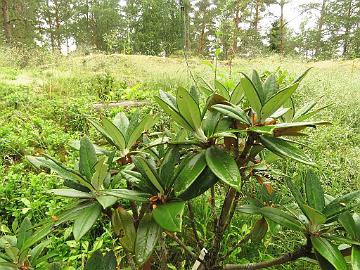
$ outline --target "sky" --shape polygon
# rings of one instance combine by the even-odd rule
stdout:
[[[288,23],[288,27],[296,31],[300,30],[300,25],[302,20],[304,16],[300,14],[300,10],[299,7],[304,4],[313,3],[321,3],[321,0],[290,0],[290,2],[284,6],[284,12],[285,20],[290,23]],[[280,9],[279,5],[271,5],[269,9],[271,13],[278,17],[280,16]],[[266,18],[263,23],[265,27],[269,25],[273,19],[274,18]],[[314,24],[317,22],[312,22],[311,21],[309,26],[314,26],[310,24],[312,23]]]

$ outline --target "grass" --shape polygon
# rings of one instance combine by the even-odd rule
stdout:
[[[112,114],[124,108],[94,110],[92,103],[135,99],[152,101],[152,97],[161,89],[172,91],[179,85],[190,86],[193,82],[185,63],[182,59],[141,56],[107,55],[96,55],[61,57],[41,55],[41,59],[34,60],[30,57],[26,67],[22,67],[21,57],[15,57],[18,62],[11,61],[0,54],[0,113],[0,211],[1,215],[0,223],[8,225],[16,218],[21,219],[27,215],[35,221],[50,216],[64,204],[64,200],[47,195],[43,191],[60,185],[57,181],[33,170],[25,160],[24,156],[46,153],[53,156],[66,163],[74,163],[77,157],[68,145],[73,140],[78,139],[84,134],[89,134],[93,139],[97,136],[87,123],[86,118],[90,116],[97,117],[101,114]],[[259,72],[281,70],[288,72],[286,78],[291,79],[299,75],[309,67],[313,68],[302,84],[296,97],[296,103],[300,105],[314,99],[321,98],[321,105],[332,104],[329,108],[321,113],[320,119],[332,121],[333,125],[324,127],[311,131],[309,136],[302,140],[311,147],[308,152],[316,162],[326,191],[330,194],[338,194],[353,190],[360,189],[360,127],[359,123],[360,117],[360,60],[342,61],[308,62],[299,59],[272,57],[252,59],[236,59],[231,64],[232,77],[236,82],[240,75],[240,71],[248,73],[256,68]],[[82,265],[88,253],[100,244],[107,248],[111,248],[116,245],[108,231],[108,224],[103,224],[100,234],[89,235],[82,243],[76,243],[63,231],[52,236],[52,249],[59,253],[60,258],[76,269]],[[269,258],[287,250],[284,244],[289,247],[296,245],[296,240],[288,244],[282,240],[283,235],[269,237],[258,250],[245,248],[236,252],[230,259],[245,262],[244,255],[253,260]],[[189,62],[193,75],[213,80],[213,67],[210,62],[192,58]],[[248,222],[247,217],[238,216],[234,226],[227,237],[228,241],[235,237],[242,237],[248,228],[244,224]],[[228,62],[219,62],[217,72],[219,79],[229,77],[230,67]],[[304,170],[304,166],[289,162],[282,162],[279,166],[289,173]],[[209,219],[209,213],[203,211],[204,202],[199,199],[195,206],[197,212],[202,214],[199,225]],[[308,264],[296,263],[296,269],[310,269]],[[153,110],[151,105],[146,109]]]

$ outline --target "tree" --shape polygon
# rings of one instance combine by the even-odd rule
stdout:
[[[2,0],[2,10],[3,30],[6,42],[7,43],[9,44],[11,41],[11,25],[9,11],[9,7],[8,0]]]

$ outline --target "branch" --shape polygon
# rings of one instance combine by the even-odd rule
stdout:
[[[239,247],[245,243],[248,242],[252,234],[252,232],[251,232],[247,234],[246,234],[244,238],[243,238],[232,248],[222,257],[221,258],[220,260],[222,261],[226,259],[229,256]]]
[[[194,260],[199,260],[200,262],[200,260],[196,254],[191,251],[189,247],[178,238],[175,234],[168,232],[165,233],[172,238],[174,240],[189,254]]]
[[[231,264],[225,265],[224,270],[252,270],[266,268],[294,261],[302,257],[305,257],[311,254],[311,241],[308,241],[306,245],[303,246],[297,250],[291,253],[288,253],[281,256],[272,260],[256,263],[243,264],[239,265]]]
[[[188,204],[188,208],[189,212],[190,222],[193,232],[195,240],[199,249],[201,250],[203,246],[203,244],[199,237],[196,229],[195,218],[192,206],[189,200]]]

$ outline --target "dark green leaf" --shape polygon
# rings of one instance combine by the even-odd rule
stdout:
[[[122,246],[129,251],[133,253],[135,250],[136,232],[134,224],[134,221],[132,217],[125,209],[122,208],[118,208],[112,211],[112,225],[114,233],[119,237],[119,240]]]
[[[26,241],[32,234],[32,225],[29,218],[27,217],[25,217],[21,224],[18,232],[17,245],[18,248],[21,249]]]
[[[249,125],[250,125],[250,120],[246,113],[238,106],[227,105],[223,104],[216,104],[218,105],[213,105],[212,108],[218,111],[223,114],[239,121],[242,123]]]
[[[156,117],[153,115],[147,115],[134,129],[132,133],[130,135],[127,142],[127,148],[130,149],[136,142],[144,131],[152,127],[156,120]]]
[[[324,215],[319,211],[307,205],[303,205],[302,207],[304,214],[308,217],[312,224],[321,225],[319,224],[324,224],[326,221],[326,216]]]
[[[29,237],[26,240],[22,246],[21,251],[22,252],[27,249],[29,248],[41,240],[48,235],[51,231],[51,225],[44,225],[38,229]]]
[[[252,79],[253,85],[254,85],[259,96],[262,104],[264,104],[266,99],[266,93],[264,91],[263,87],[262,82],[258,73],[256,70],[253,70],[252,75]]]
[[[228,100],[230,99],[229,91],[228,90],[220,81],[216,80],[215,81],[215,88],[219,93],[220,95],[224,97]]]
[[[84,270],[102,270],[104,269],[103,262],[103,256],[100,250],[96,250],[89,259],[86,264],[84,268]]]
[[[206,162],[204,152],[201,152],[197,154],[188,159],[187,160],[186,164],[183,164],[181,171],[179,172],[174,181],[174,189],[177,194],[181,194],[182,193],[194,182],[204,169],[206,166]]]
[[[356,230],[358,229],[354,220],[350,212],[346,211],[339,216],[339,221],[344,228],[351,239],[356,240],[360,240],[360,231]]]
[[[352,249],[351,259],[352,269],[355,270],[360,270],[360,246],[353,246]]]
[[[214,174],[212,172],[207,166],[202,172],[198,178],[194,181],[190,187],[181,194],[178,197],[183,200],[187,201],[192,199],[202,194],[215,184],[218,180],[218,177]]]
[[[233,91],[231,95],[230,102],[233,104],[239,104],[242,99],[243,99],[244,95],[244,91],[240,81],[236,86]]]
[[[344,195],[338,197],[325,206],[324,209],[323,213],[329,218],[330,218],[352,208],[353,206],[353,201],[357,199],[360,199],[360,191],[353,191],[355,192],[348,193]]]
[[[60,163],[49,157],[41,157],[27,156],[27,158],[35,167],[39,168],[42,166],[50,169],[55,172],[61,177],[64,179],[69,179],[81,184],[90,189],[92,189],[92,186],[76,172],[66,167]]]
[[[80,240],[82,236],[86,234],[95,223],[100,215],[101,213],[102,207],[97,203],[93,203],[93,204],[83,210],[75,220],[73,228],[73,234],[76,241]]]
[[[259,212],[267,218],[281,225],[282,226],[292,230],[297,231],[303,232],[304,228],[302,224],[294,217],[286,213],[279,209],[270,207],[264,207],[260,209],[259,208]]]
[[[276,94],[278,90],[279,87],[277,83],[276,78],[274,74],[270,74],[272,75],[269,75],[265,82],[263,86],[263,88],[265,95],[265,102],[272,96]]]
[[[304,153],[303,151],[284,140],[279,138],[270,137],[270,136],[269,136],[264,135],[260,136],[261,143],[268,149],[277,155],[278,155],[284,158],[290,158],[308,165],[315,165]]]
[[[262,106],[261,100],[258,92],[257,92],[255,87],[249,78],[244,74],[242,75],[246,76],[240,80],[241,84],[244,91],[245,96],[253,110],[258,114],[256,115],[260,115],[260,113]]]
[[[94,147],[87,136],[84,136],[80,141],[80,153],[79,170],[81,174],[82,175],[90,182],[92,176],[94,172],[94,167],[97,161],[97,159],[96,152]]]
[[[99,190],[103,188],[103,186],[105,179],[108,175],[108,167],[107,162],[106,164],[107,158],[104,156],[102,156],[96,164],[94,169],[95,171],[91,179],[91,183],[96,190]]]
[[[338,270],[344,270],[348,269],[347,266],[346,262],[343,256],[337,247],[334,246],[329,242],[325,239],[321,237],[311,237],[311,241],[315,250],[337,269]]]
[[[100,203],[103,208],[104,209],[105,209],[113,205],[117,202],[118,198],[118,197],[113,196],[101,195],[100,196],[96,196],[96,200]]]
[[[153,217],[154,219],[164,230],[172,232],[180,232],[182,227],[182,217],[184,210],[185,202],[170,202],[165,204],[159,205],[153,210]]]
[[[154,220],[151,214],[147,213],[141,220],[137,232],[135,247],[135,259],[138,265],[140,266],[144,264],[152,254],[154,249],[161,234],[161,228]]]
[[[179,147],[177,146],[170,146],[166,153],[165,157],[162,161],[159,171],[160,181],[161,181],[161,185],[164,186],[164,189],[168,189],[172,183],[173,181],[175,171],[175,167],[180,161],[180,156]]]
[[[132,157],[133,162],[138,170],[140,171],[142,175],[148,179],[157,189],[159,192],[164,193],[164,190],[159,181],[159,176],[158,176],[156,171],[147,160],[141,157],[137,156],[138,157]]]
[[[126,148],[126,144],[124,134],[122,134],[120,130],[115,126],[113,122],[108,119],[104,117],[103,119],[102,117],[102,127],[112,140],[115,146],[121,151],[122,151]]]
[[[307,200],[309,206],[321,212],[323,211],[325,204],[324,192],[321,185],[320,181],[318,177],[313,171],[309,170],[308,170],[305,177],[305,188]]]
[[[177,103],[177,107],[182,117],[191,125],[192,129],[196,131],[197,130],[201,128],[201,115],[200,110],[197,103],[196,102],[188,92],[185,88],[179,87],[177,91],[177,95],[176,99]]]
[[[111,190],[104,191],[103,194],[105,194],[119,198],[124,199],[142,202],[147,202],[151,196],[150,194],[146,193],[144,193],[132,190],[124,189],[109,189]]]
[[[191,126],[177,110],[172,107],[167,103],[158,97],[155,97],[155,100],[164,111],[169,115],[170,115],[173,120],[178,124],[184,128],[188,130],[193,131],[193,129]]]
[[[261,114],[260,117],[262,121],[263,121],[270,116],[275,112],[282,106],[284,105],[287,100],[288,100],[298,87],[297,83],[292,85],[291,86],[280,91],[271,97],[264,105],[261,110]]]
[[[232,187],[239,191],[240,191],[241,182],[241,178],[239,170],[235,161],[233,157],[225,150],[218,147],[212,146],[206,150],[205,154],[207,163],[212,172],[222,181]]]

